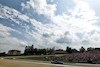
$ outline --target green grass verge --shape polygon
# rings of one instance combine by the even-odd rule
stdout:
[[[29,60],[41,61],[46,61],[50,62],[51,61],[45,60],[40,60],[27,58],[15,58],[18,59]],[[87,62],[78,62],[68,61],[64,61],[64,63],[89,63]]]
[[[51,62],[47,60],[40,60],[27,58],[16,58],[19,59],[27,60],[31,60],[42,61],[46,61]],[[78,62],[66,61],[63,62],[66,63],[78,63]]]
[[[67,54],[55,54],[53,55],[33,55],[27,56],[29,55],[23,56],[10,56],[0,57],[1,58],[21,58],[34,57],[39,57],[52,56],[60,56],[69,55]]]
[[[18,59],[28,60],[32,60],[41,61],[46,61],[50,62],[51,61],[45,60],[39,60],[35,59],[25,58],[15,58]]]

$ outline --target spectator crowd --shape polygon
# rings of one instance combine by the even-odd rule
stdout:
[[[93,50],[95,51],[91,51],[80,53],[76,53],[63,56],[58,57],[54,56],[49,56],[48,59],[51,60],[65,61],[79,62],[83,62],[94,63],[100,63],[100,50]]]
[[[69,61],[84,62],[92,62],[96,61],[100,62],[100,51],[98,50],[94,50],[96,51],[91,51],[82,53],[78,53],[72,54],[66,57],[66,60]]]

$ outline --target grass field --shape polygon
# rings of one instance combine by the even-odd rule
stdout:
[[[13,56],[1,57],[0,58],[12,58],[24,60],[32,60],[37,61],[41,61],[52,62],[49,60],[50,61],[46,60],[36,59],[32,59],[28,57],[39,57],[52,56],[58,56],[56,57],[60,56],[69,55],[67,54],[56,54],[54,55],[36,55],[24,56]],[[66,63],[78,63],[78,62],[66,61],[63,62]]]
[[[43,56],[39,55],[35,55],[25,56],[13,56],[1,57],[0,58],[12,58],[24,60],[29,60],[42,61],[51,62],[50,60],[48,61],[49,60],[45,60],[37,59],[39,60],[35,59],[28,58],[30,57],[39,57],[52,56],[58,56],[56,57],[60,56],[69,55],[67,54],[56,54],[54,55],[41,55]],[[76,62],[68,61],[64,61],[64,63],[78,63]]]
[[[58,56],[69,55],[67,54],[55,54],[53,55],[36,55],[24,56],[12,56],[0,57],[1,58],[20,58],[33,57],[39,57],[43,56],[41,57],[50,56]]]
[[[18,58],[16,59],[28,60],[32,60],[41,61],[45,61],[52,62],[47,60],[42,60],[32,59],[25,57],[27,58]],[[66,61],[62,61],[65,63],[78,63],[78,62]]]

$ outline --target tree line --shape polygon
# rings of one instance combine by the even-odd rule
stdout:
[[[54,54],[54,49],[53,48],[49,48],[45,49],[46,48],[42,49],[39,49],[35,48],[33,49],[29,49],[31,50],[27,49],[24,51],[24,55],[39,55],[43,54],[44,55],[49,55]]]
[[[44,49],[40,49],[34,48],[35,49],[32,48],[30,49],[25,49],[24,54],[25,55],[41,55],[41,54],[45,55],[49,55],[54,54],[54,50],[55,52],[54,48],[49,48],[45,49],[44,47]],[[86,49],[82,46],[82,47],[78,49],[80,50],[74,49],[70,48],[72,47],[67,46],[66,48],[66,52],[69,53],[81,53],[93,50],[95,50],[95,48],[90,47]],[[63,50],[63,49],[62,48],[62,50]]]
[[[74,49],[70,48],[72,47],[67,46],[66,49],[67,52],[70,53],[81,53],[89,51],[96,50],[96,48],[88,47],[86,50],[82,45],[82,47],[78,49],[80,50]],[[100,50],[100,48],[97,49]]]
[[[45,49],[47,48],[41,49],[33,48],[35,49],[31,48],[29,49],[25,49],[23,54],[21,55],[49,55],[54,54],[55,49],[53,48],[49,48]],[[69,53],[81,53],[94,50],[100,50],[100,48],[97,48],[89,47],[86,49],[82,46],[83,47],[79,48],[79,50],[71,48],[72,47],[67,46],[66,48],[66,52]],[[8,55],[4,52],[2,52],[1,54],[0,52],[0,56],[6,56]],[[62,48],[62,50],[63,50],[63,49]]]

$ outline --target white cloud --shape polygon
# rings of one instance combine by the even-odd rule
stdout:
[[[18,24],[22,24],[20,21],[20,20],[28,22],[30,21],[28,20],[29,18],[25,15],[22,14],[18,11],[12,8],[10,8],[6,6],[4,6],[0,4],[0,9],[1,7],[0,12],[0,18],[7,19],[9,19],[13,21]]]
[[[50,0],[50,2],[53,2],[53,0]]]
[[[82,1],[87,2],[91,7],[95,8],[100,6],[99,4],[100,0],[79,0]]]
[[[34,18],[29,18],[28,16],[21,14],[20,12],[17,11],[18,11],[12,8],[11,8],[1,5],[1,7],[2,9],[0,11],[2,13],[0,18],[2,18],[3,17],[3,19],[9,19],[21,26],[20,26],[25,28],[25,34],[23,34],[26,37],[31,40],[30,38],[33,38],[37,40],[36,42],[33,43],[37,45],[43,45],[44,44],[44,41],[42,39],[40,39],[41,38],[43,33],[47,33],[48,32],[48,33],[52,33],[52,30],[50,28],[48,28],[49,25],[47,26],[47,25],[44,25],[41,22],[37,21]],[[27,25],[25,22],[31,23],[32,24],[32,26]],[[30,27],[31,27],[31,29],[34,29],[34,30],[30,30]],[[26,21],[22,23],[21,21]],[[22,17],[24,17],[23,19]],[[35,32],[34,30],[36,30]],[[10,35],[10,33],[8,33]],[[17,40],[16,42],[18,42]],[[2,12],[2,11],[4,11]],[[38,31],[36,32],[36,31]],[[30,36],[31,36],[31,37]],[[30,37],[30,38],[29,37]],[[37,43],[36,43],[37,42]]]
[[[21,3],[21,5],[23,8],[21,9],[25,10],[23,9],[31,10],[29,9],[33,10],[32,9],[39,14],[42,14],[47,16],[54,15],[54,13],[56,10],[56,5],[54,4],[50,5],[52,4],[47,4],[46,0],[30,0],[25,3],[27,4]],[[53,0],[50,1],[52,2]]]
[[[79,32],[78,28],[79,29],[83,30],[81,31],[89,32],[93,30],[99,30],[99,28],[95,26],[95,24],[97,21],[98,17],[95,16],[95,12],[91,9],[90,8],[88,4],[84,2],[80,1],[75,1],[76,5],[74,9],[73,10],[69,10],[69,13],[70,11],[71,15],[64,14],[51,17],[51,20],[56,24],[62,28],[60,29],[66,30],[64,29],[69,29],[70,28],[71,29],[75,27],[76,27]]]
[[[0,36],[1,36],[5,37],[10,35],[11,34],[7,32],[10,31],[17,32],[18,34],[22,34],[22,33],[16,30],[16,31],[13,29],[5,26],[5,28],[1,23],[0,26],[0,30],[1,28],[0,32]]]
[[[69,12],[72,14],[70,15],[66,14],[68,13],[65,14],[64,12],[64,14],[51,17],[51,19],[58,28],[59,29],[56,29],[54,33],[57,34],[62,34],[62,36],[65,31],[68,31],[73,34],[69,35],[73,37],[70,38],[74,41],[73,42],[70,46],[72,46],[72,48],[74,44],[74,48],[75,47],[79,48],[80,45],[80,48],[83,44],[85,46],[83,42],[82,44],[82,39],[83,41],[85,36],[86,38],[91,36],[90,32],[94,30],[97,32],[97,30],[98,32],[100,28],[96,26],[95,25],[96,22],[98,22],[98,18],[99,17],[95,16],[95,11],[89,7],[88,3],[81,1],[76,0],[74,1],[76,5],[74,9],[73,10],[69,10]],[[89,41],[88,45],[87,43],[88,46],[92,45],[93,47],[97,45],[98,44],[99,46],[99,43],[95,43],[98,41],[94,40],[95,38],[94,36],[91,40],[91,38],[86,41]],[[81,40],[74,34],[79,33],[80,33],[84,35]],[[83,34],[86,34],[84,33],[89,34],[87,36]],[[95,33],[94,35],[96,35]],[[59,31],[56,31],[57,30]]]
[[[34,38],[33,42],[31,41],[31,43],[35,44],[35,46],[51,47],[56,46],[58,48],[64,48],[64,50],[67,45],[68,47],[68,44],[65,44],[67,43],[66,40],[71,40],[70,46],[77,48],[81,47],[82,45],[87,44],[89,47],[92,43],[92,46],[99,45],[99,37],[100,37],[99,33],[97,33],[97,31],[99,31],[100,28],[95,26],[95,24],[97,21],[98,17],[95,16],[95,14],[94,10],[90,9],[89,5],[86,3],[82,1],[77,1],[79,0],[74,1],[76,5],[74,9],[68,11],[72,14],[70,15],[66,14],[68,13],[64,13],[61,15],[57,15],[56,17],[55,13],[56,9],[56,5],[54,4],[47,4],[46,0],[40,1],[42,0],[30,0],[25,3],[21,3],[22,9],[28,9],[32,11],[32,10],[36,12],[40,15],[44,15],[48,17],[48,15],[51,22],[52,20],[52,23],[48,24],[42,24],[42,22],[38,21],[33,18],[28,17],[28,16],[23,14],[16,10],[12,8],[7,7],[2,5],[0,5],[0,8],[3,8],[0,11],[0,13],[3,13],[0,16],[0,18],[9,19],[20,25],[20,26],[25,28],[25,34],[22,34],[29,39]],[[20,40],[17,40],[19,39],[13,37],[9,37],[10,35],[10,34],[7,29],[7,31],[2,32],[1,30],[2,36],[7,36],[6,40],[5,38],[1,38],[2,42],[0,43],[5,43],[14,44],[15,44],[17,47],[19,43],[21,46],[25,46],[22,44],[27,44],[28,42]],[[81,40],[76,34],[76,33],[80,33],[83,34]],[[66,35],[64,34],[67,30],[70,34],[71,35]],[[47,33],[46,36],[50,36],[47,38],[43,37],[43,33],[44,34]],[[93,31],[94,29],[96,32],[96,33],[92,34],[89,32]],[[58,42],[61,38],[61,42],[59,43],[55,42],[58,40]],[[30,25],[26,24],[28,23],[32,24]],[[63,42],[64,42],[64,44],[59,44]],[[12,41],[8,42],[8,40],[10,40]],[[52,37],[51,33],[52,34],[54,35]],[[24,21],[23,23],[20,21]],[[97,39],[98,41],[94,40]],[[86,42],[88,43],[83,43]],[[49,33],[50,35],[48,35]],[[5,41],[3,40],[5,39]],[[10,39],[14,39],[12,40]],[[7,47],[9,47],[8,45]],[[7,28],[8,30],[8,27]],[[96,36],[97,35],[99,36]],[[6,49],[6,46],[5,47]]]
[[[10,24],[13,26],[14,26],[14,24]]]
[[[22,50],[23,52],[23,47],[22,49],[21,45],[25,45],[23,46],[27,45],[27,42],[16,38],[17,37],[12,37],[10,33],[10,31],[15,31],[15,30],[9,27],[5,26],[1,24],[0,25],[0,47],[2,47],[0,50],[0,52],[6,51],[7,53],[8,50],[15,49]]]

